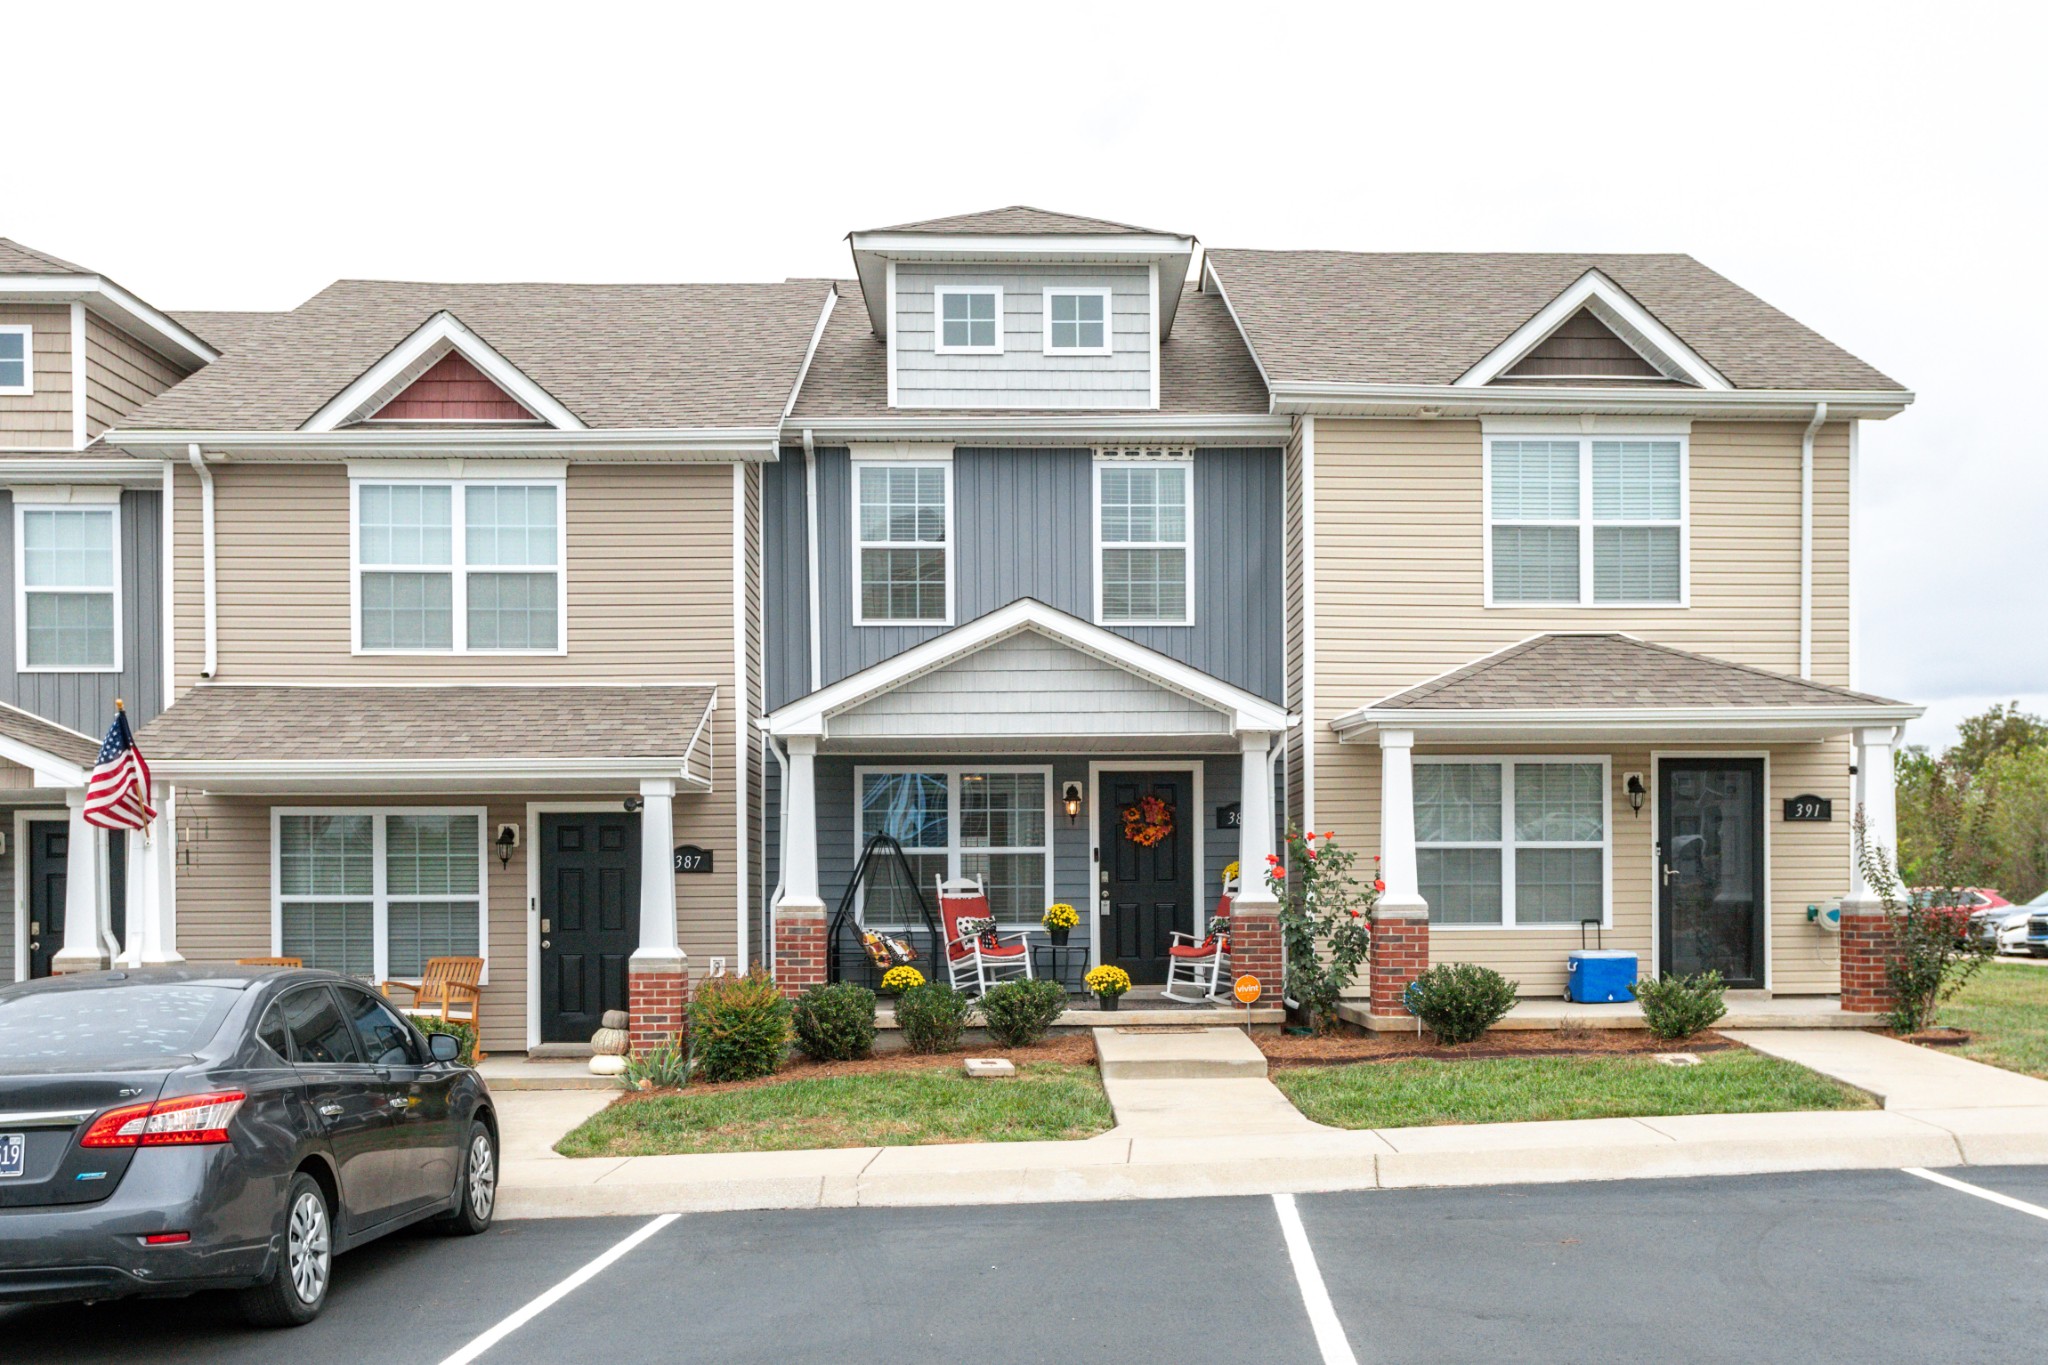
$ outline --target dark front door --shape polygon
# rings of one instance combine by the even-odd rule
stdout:
[[[1658,853],[1661,958],[1665,970],[1688,975],[1716,969],[1731,988],[1762,988],[1764,981],[1765,886],[1763,761],[1759,759],[1667,759],[1659,762]]]
[[[69,824],[67,819],[42,819],[27,822],[28,866],[28,964],[30,978],[49,976],[52,960],[64,947],[65,907],[68,885]],[[109,874],[113,934],[118,944],[125,941],[125,835],[110,838]]]
[[[627,1008],[627,963],[638,942],[638,907],[641,870],[639,815],[621,812],[542,814],[540,865],[540,1035],[543,1042],[588,1042],[606,1010]]]
[[[1171,933],[1192,931],[1194,915],[1193,821],[1200,817],[1191,800],[1191,777],[1185,773],[1106,772],[1101,775],[1099,896],[1108,903],[1109,915],[1101,925],[1104,961],[1125,968],[1135,984],[1160,984],[1166,980]],[[1126,838],[1124,813],[1149,796],[1161,799],[1172,812],[1172,833],[1147,847]]]

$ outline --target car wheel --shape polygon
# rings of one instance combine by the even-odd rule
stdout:
[[[254,1325],[269,1327],[295,1327],[312,1321],[324,1306],[331,1280],[332,1262],[331,1212],[320,1186],[302,1171],[293,1176],[287,1191],[284,1245],[269,1279],[241,1293],[240,1304],[243,1314]]]
[[[496,1143],[491,1131],[483,1121],[472,1121],[465,1145],[455,1207],[441,1222],[443,1229],[452,1235],[476,1235],[489,1228],[494,1213],[499,1172]]]

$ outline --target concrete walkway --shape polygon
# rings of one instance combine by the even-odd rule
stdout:
[[[1945,1052],[1873,1033],[1856,1031],[1722,1030],[1724,1036],[1760,1051],[1815,1070],[1877,1097],[1887,1109],[1917,1111],[2019,1106],[2048,1108],[2048,1082]]]

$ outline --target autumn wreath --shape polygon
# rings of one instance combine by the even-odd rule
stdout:
[[[1145,796],[1121,812],[1124,838],[1141,847],[1152,847],[1174,833],[1174,807],[1159,796]]]

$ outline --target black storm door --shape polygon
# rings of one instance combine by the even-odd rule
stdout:
[[[1164,984],[1172,932],[1192,932],[1195,888],[1192,822],[1200,817],[1190,801],[1191,777],[1185,773],[1105,772],[1100,775],[1099,894],[1110,910],[1103,925],[1103,961],[1125,968],[1135,984]],[[1171,812],[1172,833],[1145,847],[1126,836],[1124,813],[1149,796],[1163,801]]]
[[[639,816],[622,812],[541,814],[540,823],[540,1035],[542,1042],[587,1042],[607,1009],[627,1009],[627,965],[638,942],[638,907],[641,870]]]
[[[1690,975],[1716,969],[1729,987],[1752,989],[1764,986],[1765,923],[1764,776],[1762,759],[1667,759],[1659,762],[1658,855],[1661,960],[1665,971]]]

